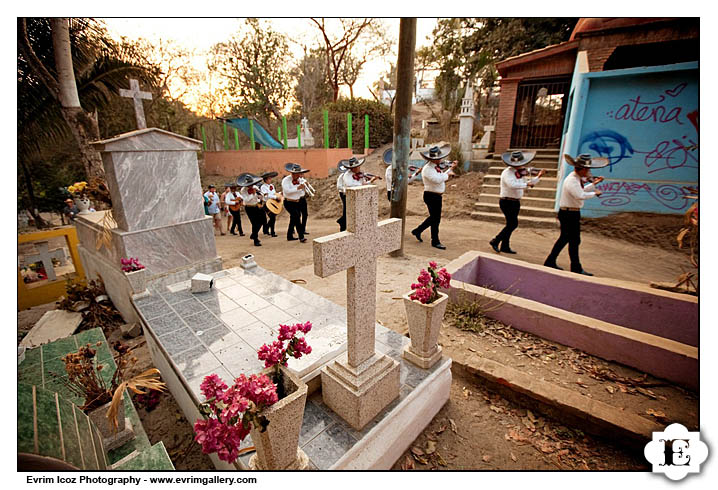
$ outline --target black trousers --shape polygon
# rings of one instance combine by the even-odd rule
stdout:
[[[387,198],[390,202],[391,200],[391,191],[387,191]]]
[[[230,214],[232,215],[232,223],[230,231],[231,234],[235,231],[235,227],[238,228],[240,234],[243,234],[241,219],[241,210],[239,209],[235,211],[230,210]]]
[[[307,201],[305,197],[301,197],[299,201],[300,207],[302,230],[303,233],[306,233],[306,227],[308,216],[308,208]]]
[[[568,247],[570,262],[570,270],[573,272],[581,272],[583,269],[579,257],[580,233],[580,211],[559,210],[558,215],[561,232],[550,253],[545,262],[545,265],[556,265],[556,260],[563,249],[568,243]]]
[[[300,239],[304,239],[304,227],[302,224],[302,210],[301,201],[304,200],[306,206],[306,201],[303,197],[299,202],[295,202],[285,199],[284,205],[290,217],[287,233],[287,238],[293,238],[295,229]]]
[[[345,231],[346,229],[346,194],[340,192],[339,195],[342,202],[342,213],[341,217],[336,220],[340,227],[340,231]]]
[[[510,239],[513,232],[518,226],[518,217],[520,209],[520,200],[500,199],[499,204],[501,210],[505,217],[506,225],[493,240],[496,243],[500,244],[500,250],[506,250],[510,249]]]
[[[275,224],[277,215],[273,213],[265,206],[264,208],[266,213],[266,219],[264,224],[263,229],[264,234],[268,234],[275,235]]]
[[[263,208],[255,206],[245,206],[245,210],[251,223],[251,227],[252,231],[249,237],[253,240],[258,241],[258,234],[260,230],[264,225],[266,216]]]
[[[431,241],[432,245],[440,243],[439,236],[439,227],[441,218],[442,206],[442,194],[425,191],[423,195],[423,199],[428,209],[429,215],[415,230],[418,234],[422,233],[426,228],[431,228]]]

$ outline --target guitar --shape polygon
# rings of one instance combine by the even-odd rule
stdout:
[[[241,198],[240,198],[238,193],[233,193],[234,197],[234,198],[237,202],[233,205],[229,205],[229,207],[230,211],[234,211],[235,212],[240,210],[242,203]]]

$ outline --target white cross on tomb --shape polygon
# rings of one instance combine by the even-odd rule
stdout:
[[[56,276],[52,262],[52,258],[60,260],[62,264],[67,263],[67,257],[64,248],[53,249],[51,252],[49,249],[49,242],[45,241],[38,241],[34,243],[39,253],[31,255],[26,255],[24,258],[24,264],[32,264],[38,262],[42,262],[44,268],[49,281],[55,280]]]
[[[388,219],[378,223],[378,190],[374,184],[347,188],[347,230],[313,240],[314,271],[316,276],[327,277],[343,270],[347,270],[347,354],[325,368],[322,374],[322,392],[326,404],[358,430],[398,395],[399,387],[399,365],[386,355],[378,355],[375,350],[376,296],[376,279],[377,257],[398,249],[401,245],[402,221],[396,218]]]
[[[152,95],[148,92],[144,92],[140,91],[139,82],[135,79],[130,79],[130,90],[124,89],[120,89],[120,95],[123,97],[133,98],[134,104],[135,112],[138,129],[145,129],[146,125],[145,116],[142,101],[142,99],[152,100]]]

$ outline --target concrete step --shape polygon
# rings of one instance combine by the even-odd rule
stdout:
[[[545,176],[540,179],[538,183],[534,189],[539,189],[550,188],[555,191],[557,184],[557,179],[554,177],[549,177]],[[500,185],[500,174],[486,174],[483,179],[483,186],[496,186]]]
[[[523,216],[527,217],[530,216],[534,217],[555,219],[556,213],[552,208],[539,207],[523,205],[522,204],[519,216]],[[475,205],[476,211],[496,213],[502,215],[497,199],[496,203],[477,202]]]
[[[545,198],[554,199],[556,191],[555,187],[543,187],[545,188],[537,187],[532,188],[524,190],[524,197],[528,197]],[[500,193],[500,185],[496,184],[497,185],[491,184],[492,185],[484,184],[482,187],[481,194],[494,195],[498,196]]]
[[[554,169],[558,168],[558,159],[533,159],[528,165],[535,168]],[[505,167],[505,165],[501,159],[495,159],[491,160],[482,160],[480,161],[488,163],[488,167]]]
[[[558,222],[555,217],[552,218],[544,217],[526,216],[521,213],[519,215],[519,226],[523,227],[546,228],[558,228]],[[474,219],[488,222],[505,223],[505,216],[500,212],[473,211],[470,216]]]
[[[525,195],[521,201],[521,207],[537,208],[554,209],[555,200],[553,197],[549,198],[531,197]],[[479,203],[490,203],[499,205],[499,194],[488,194],[482,192],[479,198]]]

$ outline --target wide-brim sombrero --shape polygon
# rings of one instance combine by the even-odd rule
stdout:
[[[294,173],[305,173],[310,171],[309,169],[305,169],[300,165],[296,163],[288,163],[284,165],[287,172]]]
[[[439,160],[443,159],[448,156],[451,151],[450,145],[446,145],[442,147],[434,146],[426,151],[420,152],[420,154],[424,159],[429,160]]]
[[[512,167],[517,167],[525,165],[532,161],[535,158],[536,152],[509,151],[502,154],[502,159],[505,164]]]
[[[357,167],[361,165],[365,162],[365,158],[362,158],[358,159],[355,157],[351,157],[350,159],[346,160],[341,160],[340,163],[341,164],[347,169],[349,169]]]
[[[237,185],[241,187],[246,187],[260,183],[263,179],[261,177],[254,175],[250,173],[244,173],[237,177]]]
[[[277,176],[278,176],[278,172],[274,171],[268,171],[270,172],[266,172],[262,173],[260,177],[263,179],[269,178],[273,178]]]
[[[609,162],[608,158],[600,157],[593,157],[589,154],[582,154],[578,155],[575,159],[568,154],[564,154],[564,157],[569,164],[577,168],[587,168],[591,169],[602,168],[608,166]]]
[[[393,154],[393,147],[389,148],[383,152],[382,158],[383,162],[387,165],[391,165],[392,164]]]

